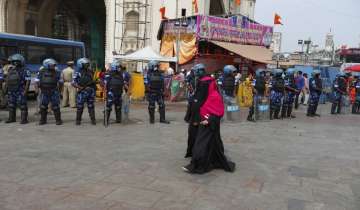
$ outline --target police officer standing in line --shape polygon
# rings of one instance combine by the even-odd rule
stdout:
[[[3,69],[3,64],[2,62],[3,58],[0,58],[0,104],[2,103],[3,97],[3,82],[4,78]],[[1,118],[0,121],[1,123]]]
[[[223,95],[228,97],[233,98],[235,97],[235,88],[236,86],[235,77],[234,73],[238,70],[232,65],[226,65],[223,70],[223,75],[221,83],[222,84],[221,88],[222,86]]]
[[[309,81],[309,86],[310,92],[309,103],[307,112],[307,116],[309,117],[313,117],[317,116],[320,117],[320,115],[316,113],[319,101],[322,91],[322,81],[320,77],[321,70],[314,70],[312,76]]]
[[[23,56],[19,54],[15,54],[9,57],[9,61],[12,65],[9,69],[6,81],[8,89],[8,99],[9,117],[6,123],[11,123],[16,122],[16,110],[17,106],[20,106],[21,114],[21,124],[28,124],[28,114],[27,97],[26,97],[29,86],[30,85],[31,77],[30,71],[25,69],[25,60]]]
[[[265,71],[261,69],[259,69],[255,71],[256,76],[254,80],[253,79],[254,94],[253,105],[250,107],[249,112],[247,119],[249,121],[255,122],[253,121],[255,121],[253,115],[254,115],[257,103],[257,101],[261,98],[265,96],[266,90]]]
[[[56,125],[60,125],[62,124],[60,108],[60,87],[62,83],[61,74],[56,68],[57,62],[53,59],[50,58],[43,61],[43,69],[39,71],[37,77],[35,81],[37,84],[37,93],[40,87],[41,92],[40,97],[40,120],[39,125],[43,125],[47,123],[48,106],[51,102],[51,107],[53,111],[56,121]]]
[[[355,83],[354,81],[355,95],[355,101],[352,107],[352,113],[355,114],[360,114],[360,75],[358,74],[356,75],[354,75]]]
[[[124,83],[125,85],[123,71],[124,68],[119,60],[114,60],[111,65],[111,69],[110,72],[107,72],[104,78],[104,83],[106,91],[106,112],[105,116],[106,124],[110,123],[109,122],[110,116],[112,109],[113,103],[115,107],[116,120],[116,123],[121,123],[122,121],[122,96],[124,88]]]
[[[67,107],[69,106],[72,108],[76,108],[76,91],[72,84],[73,77],[75,72],[73,66],[74,66],[74,62],[72,61],[70,61],[66,63],[68,67],[63,70],[61,74],[61,79],[62,79],[64,83],[63,88],[63,98],[62,105],[63,107]]]
[[[295,98],[299,93],[300,92],[297,88],[295,81],[295,70],[293,69],[288,69],[286,73],[285,83],[285,87],[284,98],[282,107],[281,118],[295,118],[294,114],[293,116],[292,113],[293,106],[295,99]]]
[[[155,123],[155,103],[157,102],[159,107],[160,119],[160,123],[169,124],[170,122],[165,119],[165,113],[164,92],[164,78],[162,74],[159,69],[159,62],[157,61],[150,61],[148,65],[148,72],[144,79],[145,86],[146,90],[147,99],[149,103],[148,109],[150,118],[150,123],[153,124]]]
[[[340,73],[334,81],[333,84],[333,92],[334,100],[331,109],[331,114],[340,114],[341,112],[342,99],[343,95],[346,95],[347,87],[345,77],[345,75],[342,71],[342,73]]]
[[[77,98],[77,108],[76,121],[76,125],[80,125],[81,123],[83,111],[85,103],[87,103],[88,110],[92,125],[96,125],[95,112],[95,104],[94,106],[95,98],[96,84],[93,78],[94,73],[91,68],[90,60],[86,58],[82,58],[77,61],[77,70],[74,75],[73,82],[73,86],[78,89]]]
[[[279,116],[280,111],[282,103],[282,99],[284,95],[284,87],[283,70],[281,69],[275,69],[273,73],[274,74],[274,78],[272,82],[271,82],[272,87],[270,97],[270,118],[271,120],[276,119],[280,119]]]

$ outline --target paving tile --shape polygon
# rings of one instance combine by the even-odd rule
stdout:
[[[292,176],[301,177],[314,178],[318,178],[319,176],[319,171],[314,169],[308,169],[295,166],[291,166],[290,168],[289,166],[289,172]]]
[[[114,174],[107,177],[103,180],[110,182],[119,184],[126,185],[133,187],[144,187],[155,181],[156,178],[152,176],[145,175],[141,175],[126,173],[121,173],[123,174],[117,173],[119,174]]]
[[[150,208],[151,207],[165,195],[165,194],[160,192],[141,189],[135,188],[125,187],[127,186],[121,186],[120,188],[111,193],[105,197],[105,199],[120,202],[126,203],[132,205]]]
[[[54,203],[47,209],[50,210],[106,210],[110,208],[112,206],[116,204],[116,202],[112,201],[104,200],[100,200],[94,197],[87,196],[71,195],[64,199]]]

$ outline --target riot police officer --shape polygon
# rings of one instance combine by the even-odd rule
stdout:
[[[252,84],[254,88],[254,94],[253,105],[250,107],[249,112],[247,119],[249,121],[255,121],[253,117],[255,110],[257,102],[259,99],[265,96],[266,89],[265,72],[263,69],[257,69],[255,73],[255,79],[254,79]]]
[[[86,58],[82,58],[77,61],[77,70],[75,74],[74,73],[73,85],[77,90],[77,108],[76,121],[76,125],[80,125],[81,123],[84,106],[85,103],[87,103],[88,110],[92,125],[96,125],[95,112],[95,104],[94,106],[95,98],[96,84],[92,77],[94,73],[91,68],[90,60]]]
[[[297,88],[295,82],[295,70],[293,69],[289,69],[286,71],[285,86],[284,99],[283,101],[281,117],[284,118],[295,118],[295,117],[292,113],[293,106],[295,99],[296,95],[300,92],[295,88]]]
[[[169,124],[170,122],[165,119],[165,113],[164,92],[164,78],[159,68],[159,62],[157,61],[150,61],[148,65],[148,72],[144,80],[145,83],[147,99],[149,103],[148,109],[150,118],[150,122],[152,125],[155,121],[155,103],[157,102],[159,107],[160,121],[160,123]]]
[[[106,91],[106,112],[105,117],[108,125],[113,103],[115,107],[116,123],[121,123],[122,121],[122,95],[124,90],[125,82],[123,71],[124,68],[121,63],[120,60],[114,60],[111,65],[111,71],[107,73],[106,74],[104,79]]]
[[[9,61],[11,64],[8,71],[8,75],[6,81],[8,89],[8,99],[9,117],[6,123],[11,123],[16,122],[16,110],[17,106],[20,106],[21,114],[21,124],[28,124],[28,112],[27,99],[26,95],[30,84],[31,79],[31,75],[29,70],[25,69],[25,60],[23,56],[19,54],[15,54],[9,57]]]
[[[360,75],[358,74],[356,75],[354,75],[355,83],[354,81],[355,95],[355,101],[352,107],[352,113],[355,114],[360,114]]]
[[[60,108],[60,91],[59,89],[62,82],[61,78],[61,74],[56,68],[57,63],[54,59],[50,58],[43,61],[43,68],[38,73],[37,78],[34,80],[37,84],[37,93],[40,87],[41,92],[40,99],[40,120],[39,125],[43,125],[47,123],[48,106],[50,102],[52,107],[56,122],[56,125],[60,125],[62,124]]]
[[[309,103],[307,112],[307,116],[310,117],[320,116],[320,115],[316,113],[319,101],[322,91],[322,81],[320,77],[321,70],[314,70],[312,74],[312,78],[310,78],[309,83],[309,88],[310,92]]]
[[[232,65],[226,65],[223,69],[223,76],[221,84],[222,84],[221,87],[222,87],[223,95],[229,97],[234,98],[235,96],[235,88],[236,86],[235,81],[235,77],[234,73],[238,70]]]
[[[280,111],[282,102],[282,99],[284,95],[284,80],[283,75],[284,77],[283,70],[281,69],[275,69],[273,72],[274,77],[271,85],[272,85],[270,97],[270,119],[280,119],[279,116]]]
[[[333,101],[331,109],[331,114],[340,114],[341,112],[342,99],[343,95],[346,95],[347,87],[345,77],[346,76],[343,72],[339,74],[338,74],[336,79],[334,80],[333,85]]]

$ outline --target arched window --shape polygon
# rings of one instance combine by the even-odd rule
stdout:
[[[126,35],[136,35],[139,29],[139,13],[135,11],[131,11],[126,14],[126,22],[125,31]]]
[[[28,19],[25,24],[25,34],[30,35],[37,35],[36,32],[36,25],[35,21],[31,20],[33,19]]]

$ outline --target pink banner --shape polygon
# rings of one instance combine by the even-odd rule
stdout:
[[[272,39],[273,31],[273,27],[263,25],[249,21],[246,17],[236,16],[226,18],[210,16],[205,16],[199,15],[196,22],[197,28],[197,34],[198,38],[216,41],[232,42],[241,44],[245,44],[263,46],[270,46]]]

